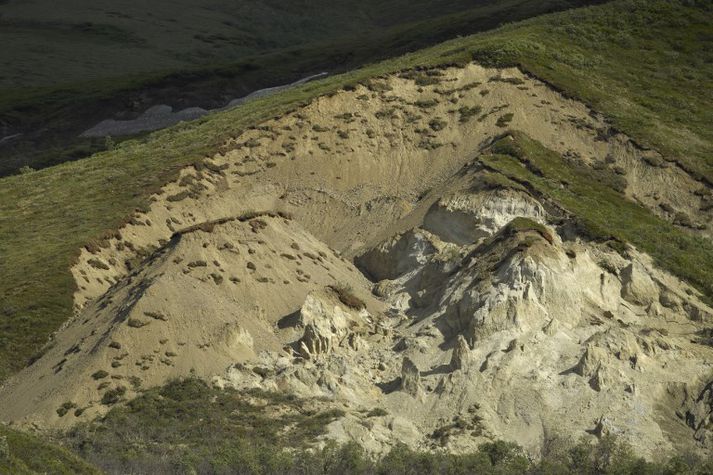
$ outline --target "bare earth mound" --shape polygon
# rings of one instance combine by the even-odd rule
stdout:
[[[555,436],[584,437],[618,434],[646,456],[682,449],[711,450],[713,348],[705,343],[705,329],[713,317],[696,290],[654,265],[649,257],[630,246],[618,250],[586,239],[570,212],[482,166],[477,159],[507,129],[519,130],[580,166],[612,171],[620,193],[690,232],[709,239],[710,211],[701,211],[700,184],[679,168],[663,163],[658,153],[641,149],[584,106],[515,71],[468,67],[407,73],[318,99],[308,106],[235,137],[200,167],[183,170],[178,181],[165,186],[146,213],[137,213],[115,236],[84,249],[73,273],[78,284],[75,319],[58,332],[42,356],[0,389],[0,418],[18,423],[63,428],[103,413],[143,389],[192,373],[221,386],[267,389],[323,399],[346,413],[330,425],[328,438],[357,441],[377,454],[400,442],[420,448],[468,451],[490,437],[516,441],[535,455]]]

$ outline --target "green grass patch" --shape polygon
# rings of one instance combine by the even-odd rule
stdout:
[[[447,128],[448,123],[444,120],[442,118],[436,117],[429,122],[429,127],[434,131],[438,131],[443,130],[446,126]]]
[[[627,199],[598,175],[598,171],[566,161],[559,155],[521,133],[514,132],[497,141],[492,147],[492,153],[481,156],[480,161],[492,170],[498,171],[510,179],[526,185],[539,194],[552,199],[578,219],[591,238],[603,241],[613,240],[630,243],[652,256],[657,264],[698,288],[709,301],[713,301],[713,241],[691,235],[655,215],[647,209]]]
[[[99,470],[69,451],[56,445],[42,440],[35,436],[0,425],[0,473],[17,475],[52,474],[80,475],[101,473]]]
[[[473,118],[479,115],[482,111],[482,107],[477,105],[472,107],[464,106],[458,109],[459,116],[459,120],[461,123],[465,123],[469,121]]]
[[[512,120],[515,114],[511,113],[507,113],[499,117],[496,122],[496,126],[501,127],[503,128],[508,126]]]
[[[502,232],[505,235],[513,235],[518,233],[531,231],[537,233],[549,243],[553,245],[554,239],[549,229],[545,226],[529,218],[523,217],[517,217],[506,225]]]
[[[478,182],[471,187],[471,191],[476,192],[480,191],[482,189],[492,190],[501,189],[509,189],[521,191],[528,191],[523,185],[512,180],[501,174],[501,173],[485,171],[479,175]]]

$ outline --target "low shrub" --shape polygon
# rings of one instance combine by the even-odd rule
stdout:
[[[499,117],[496,122],[496,126],[501,127],[503,128],[508,126],[512,120],[515,114],[511,113],[507,113]]]
[[[444,129],[448,124],[447,122],[442,119],[437,117],[437,118],[432,119],[429,123],[429,127],[434,131],[439,131]]]
[[[123,386],[118,386],[114,388],[106,391],[103,395],[101,401],[102,405],[112,405],[117,403],[126,392],[126,388]]]
[[[341,302],[348,307],[357,310],[363,310],[366,306],[365,302],[355,295],[354,294],[350,286],[342,285],[333,285],[328,288],[333,292],[334,292]]]
[[[461,123],[465,123],[469,121],[474,117],[478,115],[482,112],[482,106],[470,106],[472,107],[466,106],[460,107],[458,110],[459,116],[459,120]]]
[[[91,375],[94,380],[99,380],[104,378],[108,376],[110,374],[106,371],[102,370],[99,370],[97,371]]]

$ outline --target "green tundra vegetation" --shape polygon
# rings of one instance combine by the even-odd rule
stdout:
[[[325,433],[325,425],[341,414],[338,410],[316,411],[310,402],[273,393],[212,388],[200,380],[189,378],[149,390],[126,405],[113,408],[107,416],[75,428],[66,436],[65,443],[88,460],[109,473],[196,473],[341,475],[346,474],[494,474],[609,474],[630,475],[706,474],[713,468],[712,461],[707,462],[691,455],[673,458],[653,463],[634,456],[629,448],[612,437],[605,437],[595,444],[553,438],[541,460],[532,462],[517,445],[500,441],[485,443],[472,453],[458,455],[415,451],[403,446],[396,447],[379,460],[373,460],[358,445],[326,443],[322,448],[309,448],[314,438]],[[388,417],[383,413],[365,411],[364,417]]]
[[[0,424],[0,473],[17,475],[50,473],[54,474],[79,475],[100,474],[100,470],[86,462],[70,451],[57,445],[43,441],[34,436],[5,427]]]

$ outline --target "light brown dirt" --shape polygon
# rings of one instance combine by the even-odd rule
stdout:
[[[684,212],[696,226],[710,223],[711,215],[700,211],[699,184],[677,168],[658,164],[656,153],[642,150],[588,109],[514,69],[494,70],[471,65],[440,71],[435,84],[420,87],[411,79],[393,76],[328,97],[236,136],[201,167],[182,170],[179,180],[162,188],[147,213],[140,213],[103,247],[84,250],[72,271],[79,288],[75,296],[77,317],[56,334],[44,356],[0,388],[0,419],[44,427],[65,427],[108,411],[102,399],[111,388],[126,387],[121,399],[133,397],[138,389],[193,373],[222,385],[288,391],[303,396],[321,396],[346,409],[348,414],[330,427],[330,438],[357,441],[377,453],[400,441],[416,447],[468,450],[491,436],[514,440],[535,454],[555,431],[571,436],[616,432],[647,455],[684,447],[707,451],[710,434],[676,414],[692,413],[694,422],[708,420],[713,406],[694,402],[711,376],[712,348],[695,342],[697,332],[711,323],[711,312],[688,286],[653,266],[648,258],[631,248],[625,256],[570,236],[566,212],[545,205],[521,190],[483,188],[476,156],[507,128],[521,130],[552,149],[584,165],[617,169],[627,180],[626,194],[669,220]],[[522,216],[552,226],[545,236],[532,231],[508,235],[506,223]],[[367,305],[363,311],[347,307],[328,286],[345,286]],[[365,413],[377,406],[390,414],[366,421]],[[355,256],[365,273],[382,281],[372,285],[350,261]],[[65,403],[75,406],[63,417],[56,411]],[[460,343],[456,364],[451,350]],[[688,229],[708,237],[708,229]]]

